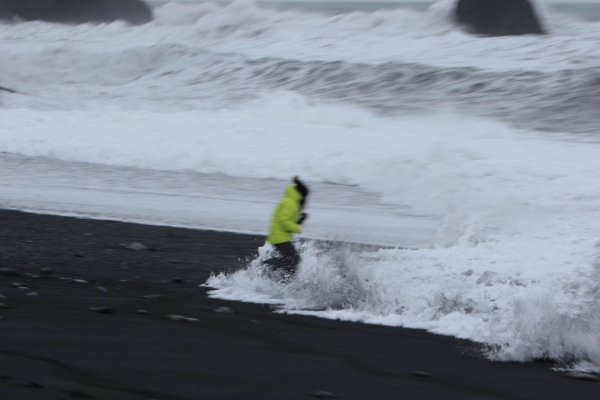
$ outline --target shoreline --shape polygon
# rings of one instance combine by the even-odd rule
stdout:
[[[263,236],[99,220],[0,210],[0,267],[14,271],[0,274],[0,317],[0,397],[4,399],[54,399],[77,398],[122,399],[305,399],[324,391],[343,399],[488,399],[595,399],[600,388],[592,382],[567,379],[563,373],[553,372],[551,363],[533,362],[525,364],[492,362],[477,357],[476,343],[416,330],[323,319],[309,316],[274,313],[270,305],[219,300],[207,296],[208,287],[200,287],[210,274],[237,268],[262,245]],[[144,244],[147,250],[133,251],[126,247],[135,241]],[[213,311],[220,307],[228,307],[233,313]],[[168,318],[176,314],[191,320]]]

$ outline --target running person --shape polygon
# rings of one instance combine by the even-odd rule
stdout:
[[[289,185],[286,189],[286,195],[280,202],[275,210],[273,217],[269,235],[266,240],[275,247],[281,255],[281,257],[275,257],[264,261],[264,264],[283,269],[290,274],[294,273],[300,261],[300,255],[292,243],[293,235],[302,232],[301,225],[307,216],[302,210],[309,192],[308,188],[302,183],[298,177],[294,177],[293,181],[296,185]]]

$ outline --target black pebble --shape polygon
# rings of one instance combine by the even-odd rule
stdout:
[[[127,248],[127,249],[135,251],[141,251],[148,250],[146,246],[141,243],[137,242],[135,242],[125,247]]]
[[[161,300],[167,297],[163,295],[153,294],[155,295],[150,295],[142,296],[143,299],[156,300],[156,301]]]
[[[112,308],[108,307],[99,307],[95,308],[89,308],[93,311],[103,314],[113,314],[114,312]]]
[[[596,375],[591,374],[582,372],[571,372],[565,375],[568,376],[566,377],[573,379],[596,382],[600,382],[600,378]]]
[[[414,371],[410,374],[417,377],[426,378],[431,378],[432,376],[432,374],[426,372],[420,371]]]
[[[317,391],[319,392],[312,393],[311,396],[318,398],[337,398],[337,396],[329,392],[323,391]]]
[[[95,396],[91,395],[88,394],[78,390],[74,391],[71,391],[67,392],[71,398],[79,399],[83,399],[87,398],[91,399],[96,398]]]
[[[43,386],[34,382],[29,381],[25,380],[17,380],[13,382],[14,384],[22,387],[31,388],[42,388]]]
[[[10,285],[15,288],[22,288],[20,287],[28,288],[26,287],[28,286],[21,283],[15,282]]]
[[[0,275],[4,276],[21,277],[22,275],[21,273],[16,270],[8,268],[0,268]]]
[[[214,312],[228,314],[234,314],[234,312],[231,308],[227,307],[220,307],[216,309],[215,308]]]

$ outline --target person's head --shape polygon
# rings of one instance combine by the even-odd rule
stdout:
[[[300,194],[301,194],[304,199],[308,197],[309,192],[308,188],[301,184],[297,184],[296,187],[296,188]]]
[[[295,176],[294,181],[296,184],[296,188],[301,195],[302,195],[302,199],[300,201],[301,206],[304,207],[307,198],[309,193],[309,189],[299,180],[300,179],[296,177]]]

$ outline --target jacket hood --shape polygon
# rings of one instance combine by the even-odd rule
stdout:
[[[286,197],[289,197],[296,201],[300,202],[303,198],[302,194],[299,192],[295,185],[288,185],[286,189]]]

